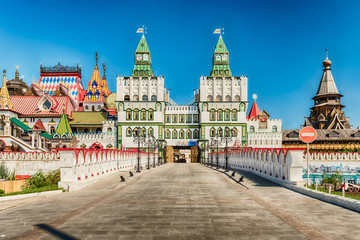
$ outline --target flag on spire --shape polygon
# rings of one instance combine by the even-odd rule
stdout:
[[[144,33],[144,28],[137,28],[139,29],[135,32],[138,33]]]
[[[212,33],[217,34],[221,34],[221,28],[217,28],[219,29],[214,29],[216,30]]]

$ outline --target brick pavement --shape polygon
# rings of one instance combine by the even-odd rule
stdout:
[[[77,192],[61,194],[38,200],[0,211],[0,235],[6,235],[1,239],[10,239],[22,236],[23,239],[54,239],[54,234],[63,239],[226,239],[321,239],[327,238],[340,239],[358,239],[360,232],[354,227],[360,220],[359,214],[297,193],[251,174],[244,172],[246,179],[244,184],[248,189],[230,179],[222,173],[198,164],[169,164],[138,175],[127,184],[119,183],[119,174],[102,181]],[[35,224],[43,224],[40,232]],[[43,233],[53,232],[49,236]]]

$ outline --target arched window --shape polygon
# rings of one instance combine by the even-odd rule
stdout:
[[[146,111],[147,110],[143,109],[141,111],[141,120],[146,120]]]
[[[228,94],[225,98],[226,103],[227,102],[230,102],[231,100],[231,96],[229,95]]]
[[[124,97],[124,101],[130,101],[130,96],[129,95],[125,95]]]
[[[220,128],[218,130],[218,136],[222,137],[223,135],[223,130],[224,129]]]
[[[141,136],[144,137],[146,136],[146,130],[147,129],[143,128],[141,130]]]
[[[132,113],[130,109],[128,109],[126,115],[126,120],[131,120],[132,118]]]
[[[166,130],[165,133],[165,138],[170,139],[170,130]]]
[[[102,131],[102,129],[101,128],[97,128],[96,131],[96,133],[101,133]]]
[[[191,139],[192,138],[192,134],[190,130],[187,130],[187,139]]]
[[[237,121],[237,110],[233,109],[235,110],[232,110],[232,121]]]
[[[139,110],[135,109],[133,114],[135,114],[133,116],[133,120],[139,120]]]
[[[126,130],[126,136],[129,137],[132,135],[132,131],[130,127],[129,126]]]
[[[148,120],[154,120],[154,114],[152,109],[149,109],[148,112]]]
[[[97,84],[95,80],[94,80],[92,84],[93,89],[96,89],[97,88]]]
[[[218,102],[222,102],[222,96],[218,95],[217,94],[216,101]]]
[[[229,128],[227,126],[225,129],[225,137],[231,137],[231,132]]]
[[[199,131],[198,130],[194,130],[193,134],[194,138],[194,139],[198,139],[199,137]]]
[[[228,110],[225,110],[225,119],[224,117],[225,121],[229,121],[230,119],[230,110],[226,109]]]
[[[86,127],[84,130],[84,133],[88,133],[89,131],[88,127],[87,129]]]
[[[273,126],[272,129],[273,132],[277,132],[277,126]]]
[[[213,100],[213,96],[212,95],[208,95],[207,97],[207,101],[210,102],[214,101]]]
[[[179,138],[182,139],[184,139],[184,131],[182,130],[180,130],[179,134]]]
[[[255,132],[255,130],[254,126],[250,126],[250,132]]]
[[[50,128],[50,134],[54,134],[55,132],[55,127],[53,126],[51,127]]]
[[[173,130],[172,134],[172,138],[175,139],[177,139],[177,131],[175,130]]]
[[[220,108],[220,110],[218,110],[218,121],[222,121],[223,119],[223,112]]]
[[[88,94],[88,99],[92,99],[92,92],[90,91],[88,91],[88,92],[87,96]]]
[[[237,137],[238,133],[236,128],[234,127],[231,131],[232,137]]]
[[[133,97],[133,101],[139,101],[139,96],[138,95],[134,95]]]
[[[139,129],[137,128],[136,127],[133,131],[133,136],[135,137],[139,136]]]
[[[142,101],[148,101],[148,96],[147,95],[143,95],[142,97]]]
[[[154,132],[153,133],[153,128],[150,127],[148,130],[148,134],[149,136],[153,136]]]
[[[215,137],[215,130],[216,129],[212,128],[210,130],[210,137]]]
[[[107,132],[112,132],[112,128],[108,127],[110,128],[107,128]]]
[[[156,95],[152,95],[151,97],[151,101],[157,101],[157,96]]]
[[[215,121],[216,120],[215,117],[215,110],[213,109],[211,109],[210,114],[210,121]]]
[[[100,94],[101,93],[97,90],[94,95],[95,95],[95,99],[99,99]]]
[[[237,95],[234,97],[234,101],[240,102],[238,101],[240,101],[240,97],[241,96]]]

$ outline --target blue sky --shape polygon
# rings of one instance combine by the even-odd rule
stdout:
[[[194,89],[198,88],[200,76],[210,74],[212,56],[218,36],[213,34],[214,29],[221,26],[225,29],[224,40],[230,53],[230,66],[234,76],[248,75],[249,95],[257,94],[259,107],[267,110],[273,118],[282,118],[285,129],[299,128],[313,103],[311,99],[315,94],[322,74],[322,62],[325,57],[325,49],[329,47],[329,58],[332,62],[333,75],[340,93],[344,95],[342,103],[346,106],[344,110],[352,125],[356,128],[360,123],[359,99],[360,91],[360,17],[360,1],[249,1],[228,1],[45,1],[6,1],[2,3],[0,18],[0,68],[7,69],[9,79],[13,77],[17,64],[26,83],[30,85],[33,79],[38,81],[40,76],[39,66],[41,62],[44,66],[56,65],[59,61],[64,65],[74,65],[78,62],[82,67],[83,82],[86,89],[95,64],[95,52],[99,52],[99,63],[107,63],[107,77],[111,91],[116,91],[116,75],[130,76],[134,62],[134,53],[141,36],[135,33],[138,27],[145,25],[148,32],[146,36],[150,48],[155,75],[165,76],[165,86],[171,90],[171,98],[179,104],[184,104],[191,100]]]

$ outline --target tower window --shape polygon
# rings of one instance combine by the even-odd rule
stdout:
[[[177,139],[177,131],[175,130],[173,130],[172,137],[173,139]]]
[[[130,96],[129,95],[125,95],[124,97],[124,101],[130,101]]]
[[[170,139],[170,132],[171,131],[167,130],[165,132],[165,138]]]
[[[151,101],[157,101],[157,96],[156,95],[152,95],[151,97]]]
[[[154,120],[154,114],[152,109],[149,109],[149,120]]]
[[[185,118],[184,114],[180,114],[179,117],[179,121],[180,123],[184,123],[185,122]]]
[[[198,130],[194,130],[194,139],[198,139],[199,137],[199,131]]]
[[[273,126],[272,129],[273,132],[277,132],[277,126]]]
[[[254,126],[250,126],[250,132],[255,132],[255,130]]]
[[[97,88],[97,84],[96,81],[93,81],[92,85],[93,89],[96,89]]]
[[[127,110],[126,120],[131,120],[132,116],[131,110]]]
[[[210,137],[215,137],[215,130],[216,129],[212,128],[210,130]]]
[[[98,90],[95,92],[95,99],[99,99],[100,94]]]
[[[198,114],[194,114],[193,117],[193,119],[194,123],[198,123],[199,121],[199,115]]]
[[[134,110],[134,115],[133,120],[139,120],[139,111],[138,110]]]
[[[143,101],[148,101],[148,96],[147,95],[143,95],[142,98]]]
[[[215,110],[212,109],[210,112],[210,119],[211,121],[215,121]]]
[[[182,130],[180,130],[179,134],[179,138],[182,139],[184,139],[184,131]]]
[[[146,120],[146,111],[147,110],[143,109],[141,111],[141,120]]]
[[[192,135],[190,130],[187,130],[187,139],[191,139],[192,136],[190,135]]]
[[[192,119],[191,114],[187,114],[187,118],[186,121],[187,123],[191,123]]]
[[[90,90],[88,93],[88,99],[92,99],[92,92]]]

